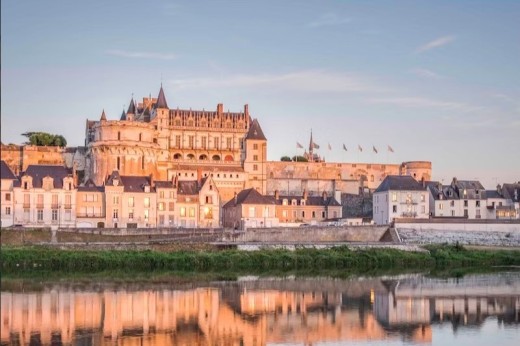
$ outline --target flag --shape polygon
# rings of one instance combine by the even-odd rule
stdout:
[[[388,146],[388,151],[393,153],[394,152],[393,148],[389,145]]]
[[[328,150],[332,150],[331,144],[329,142],[328,145]]]
[[[314,142],[312,142],[313,149],[318,149],[321,147],[319,145]]]
[[[363,150],[363,148],[359,145],[358,144],[358,149],[361,153]]]
[[[373,146],[373,150],[377,155],[378,152],[376,148],[374,147],[376,146]]]
[[[298,141],[296,144],[297,149],[298,148],[303,149],[303,147]]]
[[[343,149],[346,151],[348,151],[346,146],[345,145],[344,143],[343,145]]]

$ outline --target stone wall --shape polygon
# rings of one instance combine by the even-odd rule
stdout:
[[[442,244],[446,243],[451,244],[489,246],[512,247],[520,247],[520,229],[510,231],[502,230],[488,230],[484,231],[466,230],[446,230],[405,228],[403,229],[396,229],[403,243],[408,244]]]

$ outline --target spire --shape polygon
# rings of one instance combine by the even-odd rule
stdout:
[[[155,108],[163,108],[168,109],[168,107],[164,93],[162,85],[162,82],[161,85],[159,93],[156,104],[155,103]]]
[[[312,153],[314,148],[314,145],[312,133],[312,128],[311,130],[310,141],[309,148],[309,152]]]
[[[136,114],[135,104],[133,99],[133,95],[132,98],[130,102],[130,104],[127,111],[127,114]]]
[[[107,120],[104,109],[103,108],[102,114],[100,119],[101,121],[105,121]]]
[[[257,119],[254,119],[252,123],[246,136],[246,139],[263,140],[267,140],[263,132]]]
[[[120,120],[125,121],[123,120],[127,120],[126,117],[126,115],[124,109],[123,109],[120,119]]]

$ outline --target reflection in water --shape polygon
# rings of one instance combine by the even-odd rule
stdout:
[[[207,286],[190,289],[157,284],[147,286],[119,285],[105,283],[79,288],[70,284],[44,284],[40,290],[1,289],[1,344],[69,344],[92,345],[114,344],[123,345],[264,345],[274,343],[291,343],[311,345],[327,341],[345,341],[404,340],[416,343],[428,343],[432,341],[432,325],[451,323],[453,331],[470,326],[481,326],[488,317],[495,317],[500,324],[509,324],[518,330],[520,303],[520,276],[517,272],[490,275],[479,275],[458,279],[441,280],[417,276],[342,280],[318,278],[312,279],[269,279],[241,280],[234,282],[217,282]]]

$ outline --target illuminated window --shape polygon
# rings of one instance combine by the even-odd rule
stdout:
[[[134,197],[129,197],[128,202],[128,206],[130,207],[134,207]]]
[[[181,207],[180,210],[180,215],[181,217],[185,217],[186,215],[186,209],[185,207]]]
[[[149,207],[150,205],[150,199],[149,197],[145,197],[144,200],[144,207]]]

